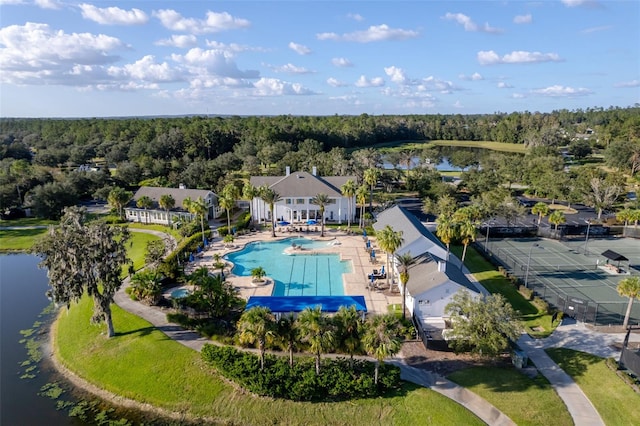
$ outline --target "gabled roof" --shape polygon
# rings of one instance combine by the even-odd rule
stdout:
[[[403,244],[395,251],[398,255],[406,253],[410,253],[413,257],[417,257],[425,253],[429,253],[434,256],[441,259],[445,259],[447,254],[444,246],[416,217],[401,206],[396,205],[382,212],[377,216],[377,221],[372,225],[377,232],[388,225],[396,232],[402,232]]]
[[[286,176],[275,177],[271,176],[252,176],[250,181],[253,186],[259,186],[266,185],[275,191],[282,197],[293,197],[297,196],[304,197],[313,197],[320,193],[324,193],[331,197],[342,197],[340,187],[350,179],[355,181],[355,177],[351,176],[342,176],[320,177],[307,172],[300,171],[298,172],[293,172]]]
[[[416,263],[409,267],[409,280],[407,283],[407,289],[408,293],[415,297],[439,286],[447,283],[451,283],[467,289],[474,293],[478,292],[477,288],[474,286],[462,271],[450,262],[446,264],[445,271],[438,271],[438,259],[434,259],[429,253],[416,258]]]
[[[141,186],[136,192],[133,198],[133,204],[135,207],[135,203],[140,197],[145,196],[149,197],[154,203],[153,208],[159,208],[158,202],[161,196],[166,195],[171,195],[175,201],[175,208],[182,209],[183,201],[188,197],[195,201],[199,197],[205,199],[211,195],[217,198],[216,194],[209,190],[189,189],[178,188],[158,187]]]

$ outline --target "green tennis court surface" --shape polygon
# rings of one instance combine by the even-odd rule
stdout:
[[[640,241],[628,238],[613,237],[587,240],[560,241],[536,238],[491,239],[486,246],[487,252],[510,273],[515,275],[538,295],[552,305],[578,320],[598,324],[621,324],[627,307],[628,298],[619,296],[615,288],[621,280],[630,276],[640,276]],[[636,302],[631,313],[631,323],[640,323],[640,302]],[[486,242],[480,241],[479,248],[484,248]],[[608,257],[601,254],[609,250]]]

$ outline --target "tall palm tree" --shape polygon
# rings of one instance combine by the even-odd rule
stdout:
[[[356,193],[356,186],[355,182],[350,178],[345,184],[341,186],[341,191],[342,195],[348,199],[348,228],[352,227],[351,226],[351,222],[353,209],[353,198]]]
[[[244,199],[249,200],[250,214],[252,221],[254,216],[253,207],[253,199],[258,196],[258,189],[249,182],[246,182],[243,188],[242,194]]]
[[[364,182],[368,185],[370,190],[369,209],[370,213],[373,214],[372,206],[373,196],[373,192],[374,188],[378,181],[380,174],[379,170],[374,168],[369,168],[364,171],[363,178]]]
[[[475,241],[477,234],[477,229],[475,224],[469,220],[465,220],[461,222],[458,222],[457,227],[458,234],[462,241],[463,245],[463,251],[461,260],[464,264],[464,262],[469,244]]]
[[[629,297],[629,300],[623,323],[623,327],[627,327],[629,320],[634,299],[640,299],[640,278],[636,277],[629,277],[621,280],[617,286],[617,290],[620,295],[623,296]]]
[[[275,237],[275,215],[274,208],[276,203],[281,200],[280,196],[277,192],[270,188],[265,188],[262,192],[260,196],[265,203],[269,205],[269,208],[271,213],[271,217],[272,237]]]
[[[254,307],[244,312],[237,323],[239,334],[239,338],[242,343],[257,344],[259,352],[261,370],[264,370],[264,357],[267,341],[275,336],[275,319],[269,308],[265,307]]]
[[[361,206],[360,210],[359,227],[364,229],[364,212],[368,193],[368,189],[365,185],[359,186],[356,191],[356,202]]]
[[[382,230],[376,232],[376,237],[380,247],[386,254],[386,266],[387,272],[386,277],[387,285],[389,285],[390,274],[389,261],[390,256],[395,257],[395,251],[402,245],[403,239],[401,231],[396,232],[390,225],[386,225]]]
[[[311,352],[315,354],[315,366],[316,374],[320,375],[320,361],[322,353],[334,348],[335,334],[331,322],[322,313],[320,305],[313,308],[307,307],[298,315],[298,321],[300,333],[303,341],[309,343]]]
[[[361,339],[363,328],[363,324],[360,313],[358,313],[354,305],[352,305],[348,308],[344,306],[340,307],[338,312],[334,315],[333,320],[337,328],[336,332],[337,336],[338,345],[346,351],[350,356],[350,365],[353,369],[353,356],[361,347]]]
[[[148,223],[148,216],[147,209],[151,208],[153,206],[153,202],[151,198],[148,196],[144,195],[139,198],[136,202],[136,206],[139,208],[143,208],[145,211],[145,215],[146,223]]]
[[[559,210],[554,210],[549,216],[549,222],[554,225],[554,230],[557,231],[559,224],[565,223],[566,219],[563,212]]]
[[[542,202],[537,202],[532,208],[531,212],[538,215],[537,225],[540,227],[542,217],[549,215],[550,211],[549,207],[546,203]]]
[[[365,330],[362,340],[363,346],[368,354],[375,357],[376,361],[375,365],[374,384],[378,384],[379,368],[380,364],[388,357],[395,355],[400,351],[402,343],[400,335],[400,322],[394,314],[390,313],[383,315],[376,315],[369,318],[366,323]]]
[[[332,202],[331,198],[326,194],[322,193],[318,193],[311,201],[312,204],[319,206],[321,221],[321,237],[324,237],[325,218],[324,217],[325,207]]]
[[[276,339],[279,346],[289,353],[289,363],[290,367],[293,367],[294,361],[294,351],[299,342],[298,325],[293,313],[287,315],[283,315],[277,323]]]
[[[118,187],[114,187],[108,194],[108,203],[117,209],[119,217],[122,218],[123,216],[123,209],[131,199],[133,197],[133,193],[122,188]]]
[[[169,194],[165,194],[160,196],[159,201],[159,206],[163,209],[164,209],[167,214],[167,222],[170,227],[171,223],[170,210],[174,208],[175,206],[175,199]]]
[[[457,233],[457,227],[455,223],[450,216],[444,215],[440,215],[436,220],[437,225],[436,228],[436,234],[440,239],[445,244],[447,249],[446,256],[447,261],[449,257],[450,248],[450,244],[455,237]]]
[[[227,217],[227,226],[228,232],[231,232],[230,216],[230,212],[235,205],[235,200],[227,194],[223,193],[218,197],[218,202],[221,207],[225,209]]]
[[[202,197],[198,197],[196,200],[192,200],[189,196],[183,200],[183,207],[193,215],[200,220],[201,225],[201,229],[203,241],[205,240],[204,227],[204,218],[207,213],[207,208],[206,203]]]
[[[399,274],[400,283],[402,287],[402,305],[403,319],[406,319],[406,286],[410,277],[409,272],[409,267],[415,263],[415,259],[413,257],[410,253],[404,253],[396,256],[396,260],[400,271]]]

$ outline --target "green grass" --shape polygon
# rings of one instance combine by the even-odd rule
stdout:
[[[573,421],[566,407],[547,380],[541,374],[532,379],[514,368],[482,367],[475,367],[453,373],[447,378],[481,396],[507,415],[518,425],[572,425]]]
[[[546,351],[551,358],[568,374],[572,377],[593,404],[605,423],[609,425],[640,425],[640,397],[611,370],[605,364],[605,359],[583,352],[560,348],[553,348]]]
[[[331,425],[354,424],[384,424],[407,425],[423,424],[444,425],[456,424],[479,425],[484,424],[466,409],[433,391],[407,383],[396,395],[384,398],[366,399],[335,403],[301,403],[257,397],[244,394],[223,380],[201,361],[200,354],[168,338],[145,321],[114,306],[113,313],[116,336],[108,340],[104,334],[104,326],[90,325],[91,301],[85,297],[79,304],[73,304],[69,312],[64,309],[58,317],[54,351],[66,366],[85,379],[113,393],[172,411],[177,411],[193,417],[205,417],[214,419],[221,424],[242,424],[263,425],[280,424]]]
[[[183,238],[181,234],[176,230],[167,226],[159,224],[130,223],[127,224],[127,226],[132,230],[139,229],[148,230],[152,230],[161,232],[172,235],[178,242]]]
[[[537,338],[547,337],[553,332],[554,328],[551,323],[551,315],[539,310],[529,301],[524,298],[510,281],[495,269],[493,265],[482,257],[474,248],[468,247],[464,264],[479,282],[492,294],[501,294],[507,299],[514,309],[521,314],[521,318],[528,334]],[[451,251],[461,258],[462,250],[462,246],[452,246]]]
[[[139,232],[131,231],[131,239],[127,248],[128,258],[133,261],[134,267],[137,270],[143,267],[145,263],[146,246],[149,241],[159,240],[160,238],[156,235]]]
[[[28,226],[45,226],[59,223],[56,221],[46,219],[34,218],[21,218],[23,219],[7,220],[0,220],[0,227],[7,227]]]
[[[370,147],[375,149],[379,149],[383,151],[402,151],[414,149],[421,149],[430,146],[452,146],[459,147],[480,148],[504,152],[521,153],[525,153],[527,150],[524,144],[505,143],[488,141],[471,141],[449,140],[437,140],[411,141],[401,140],[376,144]]]
[[[0,252],[27,251],[39,237],[43,235],[47,232],[47,228],[24,228],[22,229],[14,230],[0,229]]]

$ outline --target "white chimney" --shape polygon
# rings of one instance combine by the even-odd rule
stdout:
[[[286,166],[285,171],[286,169],[286,176],[289,176],[290,174],[290,166]]]
[[[312,168],[312,175],[315,176],[317,175],[317,168],[318,167],[314,166]]]

